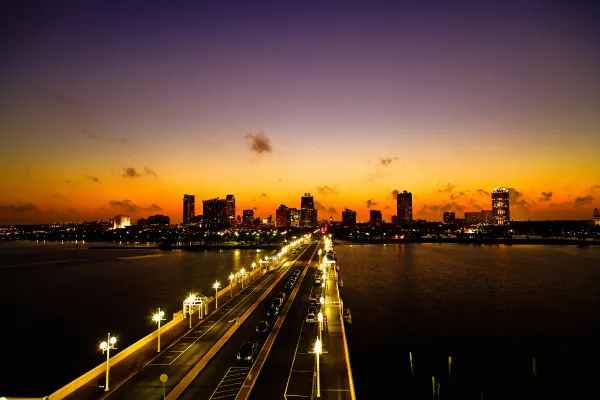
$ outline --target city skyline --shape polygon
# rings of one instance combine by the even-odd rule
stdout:
[[[0,224],[28,224],[108,218],[123,213],[135,219],[155,214],[169,215],[174,223],[182,222],[181,195],[192,192],[201,200],[233,192],[238,210],[253,209],[258,217],[273,215],[280,204],[300,209],[299,199],[305,191],[313,194],[319,219],[340,219],[344,208],[356,210],[358,220],[368,221],[370,209],[380,209],[387,222],[397,212],[393,190],[412,192],[413,219],[441,220],[444,211],[467,212],[491,209],[489,194],[495,187],[511,187],[511,220],[590,219],[591,210],[600,206],[600,115],[600,59],[597,39],[600,35],[597,9],[559,1],[542,5],[532,2],[506,2],[496,5],[450,5],[440,0],[424,5],[361,3],[354,2],[251,4],[243,2],[205,3],[186,6],[158,5],[140,13],[138,7],[92,4],[15,5],[3,19],[0,49],[7,55],[0,94],[0,128],[3,132],[0,149]]]

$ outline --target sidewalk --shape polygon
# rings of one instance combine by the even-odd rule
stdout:
[[[320,357],[320,377],[321,399],[352,400],[351,372],[348,368],[349,362],[346,358],[344,324],[342,316],[342,308],[340,296],[336,278],[329,276],[326,281],[326,289],[323,291],[325,299],[325,305],[323,308],[323,313],[324,317],[322,337],[322,349],[323,353]]]

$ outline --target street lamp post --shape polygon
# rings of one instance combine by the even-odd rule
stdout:
[[[322,312],[320,312],[318,313],[319,331],[319,338],[322,342],[322,338],[323,322],[323,316]]]
[[[232,272],[229,276],[230,284],[231,293],[231,297],[233,297],[232,290],[233,286],[233,282],[234,276]]]
[[[215,289],[215,311],[218,307],[218,302],[217,304],[218,294],[218,290],[220,286],[220,284],[217,280],[212,287]]]
[[[320,360],[319,358],[322,351],[322,346],[321,341],[317,338],[315,345],[314,352],[316,353],[317,357],[317,398],[320,398]]]
[[[322,249],[319,249],[318,253],[319,259],[319,264],[320,266],[321,262]]]
[[[254,281],[255,280],[254,271],[256,267],[256,263],[254,261],[251,266],[252,268],[252,274],[253,276],[252,281]]]
[[[116,337],[111,337],[110,333],[108,333],[108,337],[107,342],[103,342],[100,344],[100,348],[102,352],[107,354],[106,369],[106,379],[105,392],[109,391],[109,377],[110,363],[109,365],[110,351],[112,349],[116,349],[115,345],[116,341]]]
[[[246,272],[244,268],[242,267],[240,271],[241,275],[242,289],[243,291],[244,287],[244,276]]]
[[[164,318],[163,318],[165,313],[158,308],[158,313],[153,316],[153,320],[157,322],[158,324],[158,345],[157,352],[160,352],[160,334],[161,321],[163,321],[166,319]]]

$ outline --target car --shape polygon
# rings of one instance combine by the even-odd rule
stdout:
[[[256,332],[263,333],[264,333],[268,332],[270,326],[268,322],[269,321],[260,321],[256,327]]]
[[[289,282],[287,282],[285,286],[286,289],[292,289],[294,285],[293,283]]]
[[[253,364],[253,363],[258,352],[258,342],[243,342],[237,354],[237,364],[244,362],[248,363]]]
[[[284,292],[279,292],[276,296],[275,298],[282,298],[280,299],[285,300],[286,296],[286,293]]]
[[[267,312],[267,315],[271,316],[275,316],[279,315],[279,308],[272,305]]]
[[[314,323],[315,321],[315,314],[313,313],[308,313],[305,320],[306,323]]]
[[[295,275],[300,275],[301,271],[297,269],[298,270],[296,270],[292,273]]]
[[[274,300],[273,298],[272,305],[273,307],[280,308],[283,304],[283,299],[279,298],[275,298]]]
[[[317,296],[315,295],[310,295],[309,300],[309,302],[314,300],[316,303],[317,299]]]
[[[321,284],[321,277],[317,276],[315,279],[315,284]]]
[[[316,307],[317,303],[316,300],[311,299],[308,304],[310,309],[310,307]]]
[[[308,314],[313,313],[313,314],[316,313],[316,307],[314,306],[309,306],[308,308],[308,312],[307,312]]]

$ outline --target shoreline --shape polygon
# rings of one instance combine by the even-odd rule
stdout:
[[[457,244],[480,245],[552,245],[589,246],[600,245],[600,241],[585,240],[555,239],[467,239],[447,238],[405,239],[360,239],[356,240],[344,239],[334,239],[334,243],[338,245],[372,245],[395,244]]]

